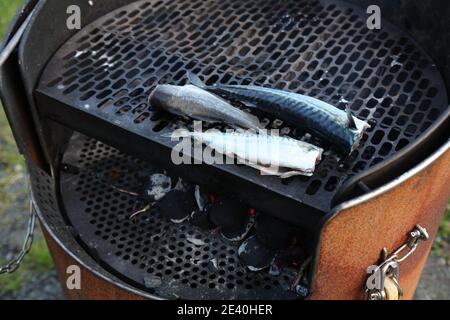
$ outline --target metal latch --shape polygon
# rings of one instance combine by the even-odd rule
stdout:
[[[368,300],[397,300],[404,294],[399,282],[399,264],[409,257],[416,249],[420,241],[430,239],[426,229],[417,224],[413,231],[410,232],[408,240],[388,257],[387,248],[384,248],[381,254],[381,263],[376,266],[372,266],[368,268],[368,272],[370,275],[366,282],[366,295]]]

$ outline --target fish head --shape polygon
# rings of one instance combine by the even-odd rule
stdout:
[[[152,92],[149,97],[149,102],[150,106],[156,110],[164,110],[169,111],[173,108],[174,104],[174,100],[178,95],[180,86],[164,84],[162,85],[157,85],[155,89]]]

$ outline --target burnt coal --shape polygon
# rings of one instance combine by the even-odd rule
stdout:
[[[298,244],[294,244],[296,245],[291,245],[285,249],[281,250],[277,252],[277,263],[280,265],[285,266],[289,266],[293,264],[293,263],[298,264],[300,264],[305,261],[308,257],[306,253],[306,250]]]
[[[174,223],[181,223],[189,218],[192,213],[196,208],[193,193],[181,191],[176,189],[169,192],[159,201],[155,204],[154,209]]]
[[[148,171],[149,166],[119,151],[92,139],[75,134],[64,159],[74,166],[83,167],[89,160],[99,164],[95,169],[99,176],[106,176],[114,168],[120,168],[122,173],[111,183],[102,184],[103,192],[99,193],[99,179],[85,179],[86,174],[82,171],[78,174],[63,172],[61,189],[63,195],[77,197],[78,201],[67,201],[69,217],[74,224],[75,230],[83,230],[82,236],[87,243],[95,243],[98,257],[104,261],[113,254],[114,259],[109,260],[111,269],[125,275],[151,293],[164,298],[205,299],[294,299],[299,297],[290,288],[297,274],[298,266],[292,267],[292,263],[278,264],[279,251],[276,260],[277,265],[257,273],[250,272],[241,261],[246,261],[254,271],[268,264],[273,259],[274,251],[263,248],[254,250],[249,245],[249,253],[257,252],[255,256],[247,258],[244,252],[242,260],[238,257],[239,244],[221,239],[215,231],[205,231],[195,225],[197,214],[180,225],[170,221],[171,212],[181,212],[180,217],[186,217],[191,210],[185,210],[179,204],[184,198],[179,192],[185,193],[192,207],[192,197],[197,203],[193,184],[187,180],[181,183],[179,177],[171,176],[173,190],[178,192],[169,192],[161,201],[151,202],[142,201],[137,194],[142,181],[149,181],[149,177],[156,173],[165,173],[159,168]],[[209,214],[208,208],[219,197],[202,186],[197,193],[201,207],[206,209],[203,213]],[[133,173],[140,168],[128,168],[129,162],[140,163],[144,173],[139,175]],[[130,213],[138,210],[142,212],[130,223]],[[121,243],[122,230],[132,237]],[[150,206],[146,214],[142,211],[146,206]],[[253,217],[255,212],[249,209],[248,214]],[[194,209],[199,211],[199,204],[195,203]],[[164,217],[157,211],[161,210],[165,212]],[[83,145],[81,153],[77,146]],[[248,210],[242,210],[246,216]],[[108,251],[101,250],[108,247]]]
[[[276,251],[271,249],[267,247],[258,240],[256,236],[252,236],[242,243],[238,251],[239,257],[242,263],[251,271],[260,271],[267,268],[271,266],[275,258]]]
[[[203,209],[205,210],[195,210],[192,214],[191,221],[190,219],[191,224],[192,224],[201,228],[202,229],[207,230],[211,230],[217,227],[216,226],[216,225],[210,221],[208,206]]]
[[[224,228],[221,229],[221,233],[224,238],[230,241],[239,241],[243,240],[251,229],[254,223],[253,220],[252,220],[247,217],[246,223],[245,224],[234,227]]]
[[[215,225],[221,228],[221,233],[227,240],[236,241],[242,240],[242,239],[248,231],[249,227],[250,219],[247,213],[247,206],[240,202],[220,195],[210,209],[210,219]]]
[[[267,247],[273,250],[281,250],[287,248],[291,244],[293,239],[295,235],[295,229],[288,224],[276,218],[266,215],[258,215],[256,218],[256,236],[259,242],[260,242]]]

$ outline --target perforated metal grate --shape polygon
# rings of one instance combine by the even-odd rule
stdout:
[[[170,122],[153,113],[145,99],[157,83],[186,84],[186,70],[191,70],[205,77],[208,83],[254,84],[289,90],[319,98],[344,110],[347,101],[356,116],[369,122],[373,128],[363,136],[362,145],[346,159],[340,159],[330,151],[326,155],[312,178],[297,177],[284,181],[266,177],[258,177],[255,169],[228,169],[261,185],[270,185],[272,190],[321,210],[327,210],[333,196],[344,180],[383,161],[412,142],[432,124],[447,106],[447,97],[443,81],[436,67],[428,56],[410,37],[384,21],[382,30],[369,30],[366,26],[367,15],[362,11],[343,2],[327,0],[315,1],[282,1],[182,0],[178,1],[139,1],[109,14],[83,29],[65,44],[50,61],[44,72],[38,92],[80,111],[152,140],[168,129]],[[328,147],[300,131],[286,128],[285,133]],[[76,124],[59,114],[57,119],[80,130],[89,123]],[[269,127],[284,126],[278,122],[270,123]],[[57,108],[52,108],[51,113],[58,113]]]
[[[44,216],[50,228],[56,229],[64,226],[64,221],[59,211],[55,189],[55,181],[47,174],[32,164],[28,163],[27,166],[30,176],[31,189],[33,193],[33,198],[42,215]]]
[[[266,271],[258,273],[249,272],[239,263],[236,245],[225,242],[219,234],[202,231],[188,223],[177,225],[170,222],[153,211],[139,216],[134,220],[128,219],[136,209],[136,198],[118,191],[93,177],[90,172],[94,171],[101,177],[117,176],[113,182],[124,189],[133,190],[139,182],[139,175],[143,172],[161,172],[152,169],[151,165],[125,155],[113,148],[94,140],[78,135],[72,139],[71,147],[64,156],[64,163],[80,168],[79,173],[61,172],[61,191],[68,217],[80,239],[94,256],[108,265],[112,270],[143,288],[147,285],[146,290],[165,298],[206,299],[251,299],[300,298],[289,289],[295,278],[295,270],[288,268],[281,269],[281,274],[273,275]],[[153,286],[155,282],[160,284]]]

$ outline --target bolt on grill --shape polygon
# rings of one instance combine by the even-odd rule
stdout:
[[[76,166],[108,170],[115,166],[127,171],[131,155],[149,160],[149,164],[173,170],[199,184],[223,184],[249,204],[307,229],[317,225],[330,208],[333,198],[346,180],[390,158],[421,136],[446,109],[448,99],[443,79],[430,57],[410,36],[383,20],[383,30],[375,31],[367,29],[365,11],[344,2],[331,0],[313,1],[181,1],[138,1],[110,13],[88,25],[65,43],[47,63],[36,91],[37,104],[44,115],[70,128],[101,140],[107,144],[77,136],[71,140],[63,161]],[[287,90],[318,98],[342,109],[349,105],[354,115],[369,122],[372,128],[365,134],[359,148],[347,157],[342,158],[330,151],[326,143],[280,121],[259,115],[269,128],[281,128],[284,134],[319,145],[327,150],[313,177],[295,177],[284,180],[274,177],[261,176],[253,169],[241,166],[191,166],[187,169],[173,167],[170,163],[170,151],[174,144],[162,135],[173,130],[174,118],[155,113],[146,101],[149,94],[158,83],[185,84],[187,69],[201,75],[207,83],[252,84]],[[179,230],[155,215],[141,217],[136,224],[117,219],[132,206],[129,197],[106,190],[86,175],[72,175],[63,172],[61,186],[67,214],[83,242],[110,268],[141,286],[144,278],[149,276],[166,277],[173,286],[157,293],[169,297],[290,298],[286,288],[296,275],[288,271],[276,277],[249,273],[236,261],[236,248],[200,233],[186,224]],[[184,237],[191,232],[207,244],[208,249],[192,248],[177,254]],[[209,262],[215,254],[221,256],[222,272],[211,272]],[[124,185],[133,185],[135,177],[130,175]],[[148,166],[140,160],[135,160],[139,169]],[[160,261],[173,251],[173,260]],[[147,242],[162,233],[167,232],[153,243]],[[195,256],[199,256],[198,264],[189,263]],[[215,183],[215,173],[221,174]],[[106,144],[117,147],[122,153]]]

